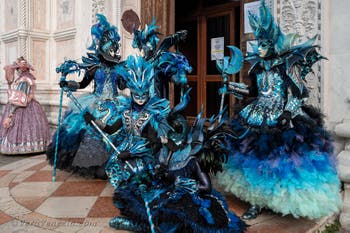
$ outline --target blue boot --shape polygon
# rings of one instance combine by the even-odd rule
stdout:
[[[114,228],[118,230],[125,230],[137,232],[142,232],[140,231],[144,230],[141,225],[138,224],[133,221],[132,220],[125,217],[113,217],[109,222],[110,227]]]

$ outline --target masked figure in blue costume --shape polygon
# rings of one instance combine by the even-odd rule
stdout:
[[[137,208],[132,210],[133,200],[138,198],[139,186],[142,182],[146,182],[147,173],[153,169],[156,159],[155,155],[159,152],[163,144],[168,142],[168,133],[171,127],[166,120],[170,112],[170,103],[167,99],[163,99],[149,93],[152,81],[156,74],[153,65],[140,56],[129,56],[125,62],[125,66],[120,66],[116,68],[117,71],[125,81],[131,93],[131,98],[119,97],[119,106],[117,114],[119,118],[113,125],[105,124],[96,118],[91,114],[87,112],[84,116],[87,122],[95,121],[103,131],[109,134],[118,132],[118,136],[122,141],[117,148],[118,152],[112,155],[107,163],[106,170],[112,185],[115,189],[115,194],[120,200],[124,200],[125,206],[118,205],[122,213],[135,211],[137,213],[143,211]],[[122,225],[130,230],[134,229],[135,226],[130,222],[124,221]],[[141,209],[144,209],[142,204]]]
[[[305,217],[313,219],[329,215],[339,211],[341,206],[341,199],[339,191],[340,183],[336,169],[336,163],[333,151],[332,140],[328,132],[324,128],[321,113],[304,102],[308,95],[308,91],[305,85],[305,76],[310,72],[313,64],[323,58],[317,51],[318,47],[313,45],[315,38],[300,45],[293,46],[294,35],[284,35],[274,21],[273,17],[263,1],[261,1],[260,16],[250,14],[249,19],[258,43],[253,52],[248,54],[245,60],[251,63],[249,75],[257,87],[257,97],[240,111],[237,118],[232,120],[231,127],[245,136],[240,140],[231,140],[231,155],[223,173],[219,175],[219,183],[239,198],[248,202],[252,205],[242,217],[244,219],[255,219],[263,207],[285,215],[290,214],[296,217]],[[235,84],[229,84],[229,92],[237,92]]]
[[[166,99],[162,99],[155,95],[151,95],[149,90],[153,79],[156,76],[153,65],[139,56],[129,56],[125,62],[124,66],[119,66],[114,70],[125,80],[127,88],[129,88],[131,93],[131,98],[121,96],[117,97],[119,105],[115,113],[116,121],[112,124],[105,123],[91,114],[87,112],[84,116],[87,122],[95,121],[102,130],[109,134],[113,134],[118,132],[118,137],[121,142],[118,146],[118,153],[111,156],[107,170],[110,175],[110,169],[112,169],[111,164],[113,164],[117,157],[123,160],[134,160],[135,166],[145,160],[150,161],[154,160],[153,155],[159,151],[162,143],[167,143],[167,138],[168,132],[171,128],[167,121],[170,110],[170,102]],[[110,177],[113,185],[118,186],[118,180],[114,180]]]
[[[159,32],[157,32],[158,26],[156,26],[154,18],[150,24],[145,26],[145,28],[141,30],[134,30],[134,36],[132,44],[133,48],[138,48],[145,60],[149,61],[155,68],[157,75],[154,79],[151,88],[151,94],[156,93],[159,97],[167,98],[169,93],[168,86],[170,80],[176,85],[184,88],[187,84],[187,80],[186,73],[191,72],[191,68],[189,65],[186,57],[178,51],[177,46],[180,42],[185,40],[187,35],[187,30],[182,30],[178,31],[171,35],[164,37],[160,44],[159,43],[160,39],[158,38]],[[172,46],[176,46],[176,52],[170,52],[169,50]]]
[[[125,87],[118,77],[117,72],[114,68],[120,64],[120,37],[115,26],[110,25],[105,16],[97,14],[98,23],[91,27],[92,44],[88,49],[93,52],[87,53],[87,57],[82,57],[82,63],[77,63],[74,61],[65,61],[58,69],[64,76],[73,71],[81,70],[85,71],[84,77],[81,82],[69,81],[63,80],[59,83],[61,87],[73,91],[87,87],[92,81],[94,84],[94,89],[92,93],[83,95],[78,98],[79,103],[83,106],[84,110],[91,112],[96,118],[106,123],[112,124],[116,121],[115,114],[118,104],[117,98],[118,94],[118,89],[124,89]],[[77,172],[83,175],[95,176],[101,178],[107,178],[104,170],[105,164],[109,159],[111,152],[108,151],[108,146],[103,142],[102,138],[94,128],[84,123],[83,114],[73,103],[65,115],[60,129],[57,160],[57,168]],[[56,135],[54,135],[53,142],[48,149],[47,154],[50,164],[53,164],[54,159],[55,143]]]
[[[209,175],[222,170],[222,164],[227,161],[228,151],[226,147],[226,139],[227,135],[233,135],[230,131],[223,129],[222,120],[218,120],[219,116],[215,118],[205,119],[199,114],[193,127],[185,131],[187,134],[180,144],[172,147],[163,147],[159,155],[159,167],[156,173],[160,183],[156,190],[153,186],[146,197],[150,200],[151,211],[154,221],[160,232],[185,232],[189,233],[224,232],[236,233],[245,231],[247,225],[237,217],[234,213],[229,211],[225,198],[218,192],[212,188],[211,181]],[[205,122],[207,127],[204,127]]]

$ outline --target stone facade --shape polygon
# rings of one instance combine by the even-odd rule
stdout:
[[[285,34],[294,33],[298,35],[296,42],[297,44],[302,43],[316,36],[316,44],[322,46],[322,27],[323,25],[321,21],[322,9],[322,0],[276,0],[276,10],[278,18],[278,21]],[[310,95],[308,99],[309,103],[322,109],[322,87],[323,83],[321,78],[323,70],[321,62],[315,64],[313,68],[314,72],[310,74],[306,77],[307,81],[307,85],[310,91]],[[323,54],[323,50],[321,46],[320,52]]]
[[[96,21],[95,13],[101,13],[105,14],[109,21],[118,27],[121,35],[122,51],[123,58],[134,51],[131,48],[131,43],[132,35],[124,30],[121,25],[121,15],[124,11],[132,9],[140,16],[140,0],[134,0],[123,1],[119,0],[114,1],[104,0],[49,0],[16,0],[12,1],[4,0],[0,0],[0,65],[1,67],[14,61],[17,57],[22,56],[26,57],[36,70],[35,74],[37,78],[36,83],[36,97],[45,109],[51,126],[57,125],[57,117],[59,102],[59,87],[57,84],[60,78],[55,72],[55,68],[66,59],[80,59],[82,55],[86,55],[86,48],[91,44],[90,28]],[[7,101],[7,85],[5,79],[0,78],[0,105],[3,106]],[[69,79],[79,80],[83,78],[72,75]],[[5,77],[2,67],[0,70],[0,77]],[[64,98],[64,107],[68,103],[67,98]],[[92,87],[88,88],[79,92],[90,91]]]
[[[78,59],[86,53],[86,49],[91,42],[90,33],[90,26],[96,22],[95,13],[104,13],[111,22],[119,28],[122,46],[121,51],[124,59],[128,54],[136,52],[131,47],[132,35],[121,26],[121,17],[124,12],[131,9],[141,18],[141,12],[146,15],[148,7],[141,10],[141,0],[4,0],[0,0],[0,67],[13,61],[20,55],[25,56],[36,69],[37,84],[36,97],[46,110],[51,126],[57,125],[57,118],[59,99],[59,88],[57,84],[60,77],[55,72],[55,67],[65,59]],[[316,64],[314,68],[314,73],[307,78],[308,84],[312,89],[309,101],[323,110],[328,128],[336,134],[336,151],[340,164],[340,176],[345,185],[344,209],[340,218],[343,227],[350,232],[350,180],[348,172],[350,164],[350,71],[347,67],[350,60],[350,22],[349,18],[350,1],[346,0],[266,0],[273,8],[274,13],[285,33],[296,33],[300,36],[298,42],[302,42],[317,35],[317,42],[321,47],[321,53],[329,59]],[[7,102],[7,86],[4,78],[4,70],[0,68],[0,106]],[[161,29],[169,32],[169,27]],[[81,92],[90,91],[89,87]],[[81,79],[74,76],[70,79]],[[154,1],[147,1],[145,5]]]
[[[327,13],[325,22],[325,38],[327,41],[327,56],[329,60],[327,63],[327,72],[325,76],[325,82],[324,94],[326,110],[325,111],[328,116],[329,125],[334,127],[337,138],[339,155],[338,156],[340,177],[344,184],[344,189],[343,210],[340,216],[340,221],[345,232],[350,232],[350,176],[349,172],[350,168],[350,69],[348,68],[350,59],[350,25],[349,16],[350,2],[346,0],[327,0]]]

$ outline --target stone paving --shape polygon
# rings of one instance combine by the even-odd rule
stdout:
[[[48,165],[45,159],[45,155],[38,155],[36,156],[18,158],[11,162],[9,158],[0,167],[0,232],[6,233],[23,232],[62,232],[73,233],[77,232],[90,233],[128,232],[126,231],[116,231],[108,226],[108,222],[111,217],[119,215],[119,211],[113,206],[112,201],[113,190],[111,186],[107,181],[103,180],[83,178],[66,172],[57,170],[56,182],[51,182],[52,167]],[[308,233],[317,232],[334,219],[334,217],[320,219],[317,221],[313,221],[305,219],[295,219],[289,216],[284,217],[269,213],[264,213],[256,219],[247,222],[250,226],[247,233]],[[230,207],[237,215],[241,215],[248,205],[240,200],[234,198],[230,195],[226,195]],[[3,155],[0,155],[0,161],[3,160]]]

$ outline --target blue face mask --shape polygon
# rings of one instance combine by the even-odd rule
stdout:
[[[133,94],[134,99],[139,100],[144,100],[148,98],[148,94],[139,95],[137,94]]]
[[[273,46],[271,41],[267,40],[261,40],[263,41],[259,41],[258,46],[258,50],[260,54],[260,57],[267,57],[273,54]]]
[[[149,97],[149,93],[144,93],[140,94],[136,93],[133,93],[132,96],[134,102],[139,105],[143,105],[148,101]]]

